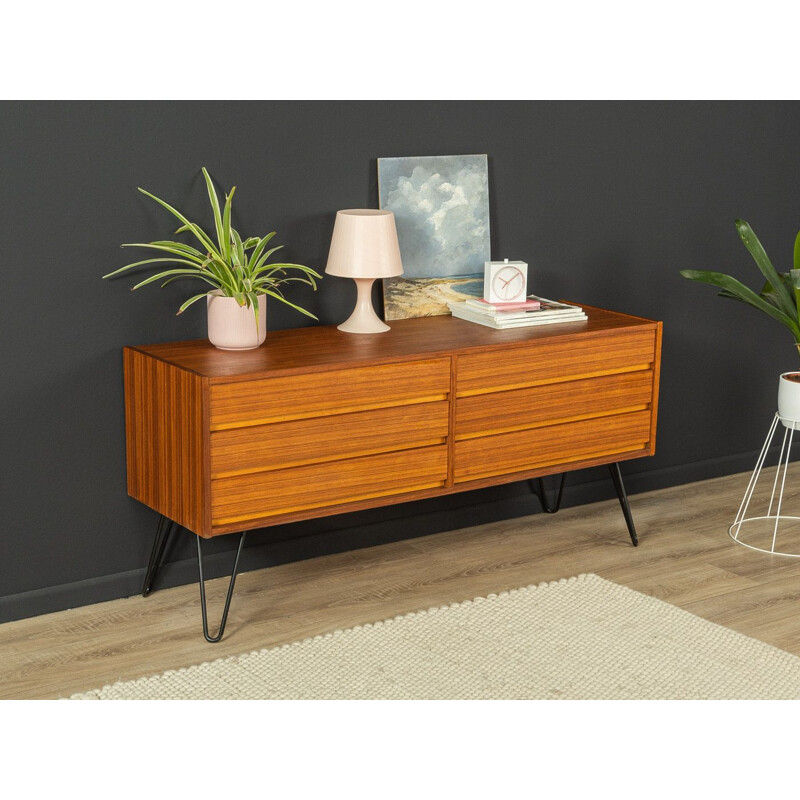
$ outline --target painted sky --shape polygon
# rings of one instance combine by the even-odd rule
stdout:
[[[488,169],[486,155],[378,158],[380,208],[394,212],[405,278],[422,278],[455,276],[483,272],[485,261],[490,260]]]

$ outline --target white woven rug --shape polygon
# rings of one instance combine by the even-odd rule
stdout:
[[[800,699],[800,658],[705,620],[666,603],[592,575],[583,575],[406,615],[236,657],[231,657],[74,695],[72,699],[720,699]]]

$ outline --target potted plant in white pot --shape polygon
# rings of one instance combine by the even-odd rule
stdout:
[[[186,278],[200,280],[210,287],[186,300],[176,313],[181,314],[194,303],[206,297],[209,340],[218,348],[235,350],[250,349],[260,346],[266,338],[266,296],[272,297],[316,320],[314,315],[284,297],[282,287],[289,282],[306,283],[316,290],[316,280],[322,276],[310,267],[291,263],[268,263],[268,259],[283,246],[267,248],[275,233],[243,239],[231,224],[232,199],[236,186],[225,197],[224,208],[220,208],[219,199],[207,170],[202,167],[214,218],[215,239],[170,205],[144,189],[138,189],[169,211],[182,223],[174,234],[189,233],[201,244],[201,248],[171,240],[126,244],[121,247],[141,247],[157,251],[164,255],[131,263],[104,276],[109,278],[129,270],[156,264],[170,264],[175,265],[133,285],[132,290],[163,279],[162,287],[176,280]]]
[[[792,335],[796,347],[800,350],[800,232],[795,238],[792,270],[778,274],[749,224],[738,218],[735,222],[739,235],[766,281],[761,290],[757,293],[729,275],[717,272],[698,270],[681,270],[681,275],[688,279],[707,283],[721,289],[718,296],[739,300],[767,314],[788,328]],[[793,370],[782,373],[779,378],[778,412],[787,428],[800,429],[800,423],[787,422],[786,420],[800,420],[800,372]]]

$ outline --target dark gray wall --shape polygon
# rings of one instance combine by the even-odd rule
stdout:
[[[774,322],[677,276],[682,267],[722,268],[755,285],[757,273],[732,224],[736,216],[749,220],[779,268],[788,269],[799,216],[798,103],[736,102],[7,102],[0,104],[0,215],[3,237],[0,504],[0,619],[9,619],[135,593],[147,561],[156,515],[125,495],[121,346],[205,336],[205,319],[200,304],[178,319],[174,313],[187,288],[128,290],[131,280],[101,281],[99,276],[127,262],[120,243],[165,238],[174,224],[164,211],[135,191],[140,185],[205,220],[207,202],[199,169],[206,165],[220,188],[236,184],[235,217],[240,232],[259,235],[274,228],[290,259],[323,268],[336,209],[377,206],[376,156],[488,153],[493,256],[529,261],[532,290],[665,321],[658,455],[624,466],[631,493],[749,468],[774,408],[778,372],[796,365],[789,335]],[[525,485],[518,485],[276,528],[252,535],[244,569],[538,510]],[[293,297],[327,324],[341,322],[353,301],[352,287],[330,278],[317,293],[298,291]],[[588,470],[569,479],[568,503],[610,497],[613,491],[602,470]],[[187,534],[171,548],[162,586],[196,579]],[[291,308],[269,306],[269,328],[280,329],[307,324]],[[212,574],[227,568],[229,540],[209,542]]]

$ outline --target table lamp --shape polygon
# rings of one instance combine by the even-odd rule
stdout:
[[[400,276],[403,272],[394,216],[390,211],[370,209],[348,209],[337,212],[325,274],[354,278],[357,289],[357,300],[352,315],[337,328],[348,333],[375,333],[388,331],[389,327],[376,315],[372,303],[371,291],[374,279]]]

